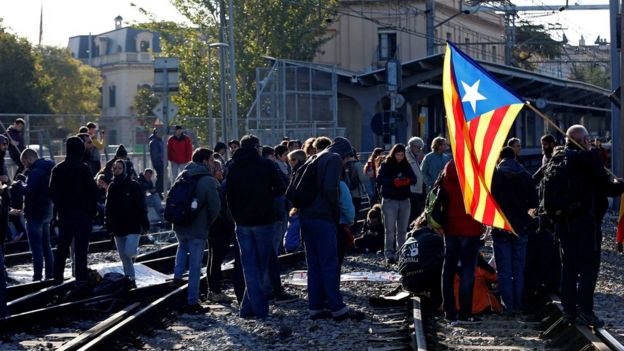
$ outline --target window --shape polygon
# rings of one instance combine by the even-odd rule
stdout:
[[[487,49],[486,44],[482,44],[481,47],[481,55],[483,60],[486,61],[487,59]]]
[[[109,87],[109,107],[115,107],[116,103],[116,88],[114,85]]]
[[[492,62],[496,62],[497,60],[497,53],[496,46],[492,46]]]
[[[385,30],[378,33],[379,49],[379,60],[387,60],[395,57],[397,45],[396,40],[397,40],[396,36],[396,32],[386,31]]]
[[[472,55],[472,46],[470,44],[470,40],[467,36],[465,39],[465,52],[466,52]]]
[[[446,39],[447,41],[451,41],[452,43],[452,36],[451,32],[446,32]]]
[[[149,48],[150,48],[149,43],[148,41],[141,41],[140,44],[140,52],[148,52]]]

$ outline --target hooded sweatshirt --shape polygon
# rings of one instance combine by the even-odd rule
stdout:
[[[33,220],[50,220],[52,216],[52,203],[50,197],[49,187],[51,171],[55,165],[52,161],[41,158],[34,162],[30,169],[24,189],[25,200],[24,209],[26,219]]]
[[[340,175],[342,171],[342,160],[352,153],[353,149],[348,139],[341,137],[337,137],[333,141],[327,148],[318,154],[314,155],[311,162],[318,162],[317,169],[317,186],[318,194],[310,206],[300,210],[300,217],[302,220],[309,219],[322,219],[337,224],[339,223],[340,212],[339,203],[339,187]]]
[[[163,166],[164,162],[164,144],[162,138],[158,137],[153,133],[149,138],[150,157],[153,167],[157,168]]]
[[[50,196],[58,212],[59,221],[72,221],[83,223],[86,221],[90,222],[95,214],[97,207],[97,187],[89,168],[82,160],[82,156],[84,152],[84,145],[81,139],[77,137],[69,137],[66,142],[67,154],[65,160],[56,165],[52,170],[50,181]]]
[[[122,174],[114,177],[113,181],[108,188],[105,211],[106,217],[106,225],[108,232],[112,233],[116,236],[125,236],[129,234],[138,234],[149,229],[149,221],[147,217],[147,212],[145,204],[145,195],[140,185],[126,174],[126,164],[124,161],[124,170]]]
[[[209,169],[203,164],[192,162],[186,165],[183,172],[187,172],[190,176],[199,178],[195,189],[198,206],[201,209],[192,222],[186,225],[178,225],[174,224],[173,228],[178,239],[187,240],[198,239],[203,240],[208,239],[210,228],[213,223],[220,212],[221,206],[220,198],[218,192],[218,181],[212,177]]]
[[[526,234],[532,230],[536,230],[536,223],[528,213],[529,209],[538,207],[538,195],[531,176],[529,172],[515,159],[503,159],[497,166],[495,170],[492,182],[492,194],[497,203],[517,234]]]
[[[248,226],[256,226],[273,224],[276,220],[277,214],[274,199],[283,195],[286,187],[279,170],[273,161],[261,158],[256,148],[246,147],[236,150],[226,178],[226,198],[232,215],[237,225]]]

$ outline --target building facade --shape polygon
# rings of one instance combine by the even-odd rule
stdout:
[[[154,79],[153,54],[160,52],[160,38],[158,33],[129,27],[122,27],[122,19],[119,15],[115,20],[115,30],[95,35],[82,35],[71,37],[68,45],[73,57],[98,69],[101,73],[103,80],[103,85],[101,89],[101,123],[109,131],[109,144],[134,144],[135,132],[135,126],[130,124],[133,119],[127,117],[135,115],[133,104],[139,88],[152,85]]]

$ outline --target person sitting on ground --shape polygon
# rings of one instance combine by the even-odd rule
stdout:
[[[140,185],[126,174],[126,162],[122,160],[117,160],[113,165],[113,172],[114,178],[108,189],[106,203],[106,228],[108,232],[113,234],[118,253],[123,266],[124,274],[133,281],[135,280],[135,272],[133,264],[133,260],[137,253],[140,235],[148,233],[149,225],[145,203],[145,198],[143,190]]]
[[[143,172],[139,174],[138,181],[145,195],[145,202],[147,209],[152,208],[155,212],[161,222],[164,221],[163,212],[162,199],[157,191],[153,181],[154,172],[151,168],[146,168]]]
[[[480,254],[477,261],[477,266],[475,270],[475,276],[473,294],[472,313],[477,314],[487,312],[501,313],[503,309],[499,300],[492,290],[493,285],[497,283],[496,270],[486,262],[482,254]],[[460,277],[456,274],[454,283],[455,299],[456,309],[460,308],[459,301]]]
[[[286,253],[293,253],[291,252],[301,251],[301,229],[299,220],[298,209],[292,208],[289,213],[289,220],[288,228],[284,236],[283,245]]]
[[[414,222],[414,229],[407,234],[407,239],[404,244],[400,247],[398,257],[398,270],[401,275],[401,282],[403,289],[418,295],[425,295],[429,300],[433,309],[437,310],[442,303],[441,284],[441,279],[442,267],[444,256],[444,242],[441,236],[437,235],[427,224],[426,216],[423,212]]]
[[[383,248],[384,242],[384,236],[385,230],[383,221],[381,205],[376,203],[368,212],[360,236],[354,240],[354,245],[357,251],[363,253],[370,253],[368,252],[376,253]]]

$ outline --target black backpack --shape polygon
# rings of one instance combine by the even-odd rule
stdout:
[[[568,151],[564,149],[560,149],[555,151],[553,155],[546,165],[543,171],[543,177],[540,181],[539,186],[539,196],[540,200],[539,209],[540,213],[545,215],[554,222],[560,222],[566,219],[571,212],[576,208],[580,207],[580,198],[579,194],[580,188],[578,177],[573,174],[570,169],[570,158],[574,156],[574,151]]]
[[[442,179],[444,176],[444,170],[438,176],[431,191],[427,195],[425,202],[425,214],[429,225],[434,229],[440,229],[447,224],[446,208],[448,197],[442,186]]]
[[[424,274],[431,269],[441,265],[444,255],[444,242],[442,237],[427,229],[419,229],[411,232],[407,240],[399,250],[398,260],[399,272],[402,276],[417,273]]]
[[[191,176],[187,171],[183,171],[175,181],[166,198],[164,213],[164,218],[171,223],[178,225],[186,225],[192,222],[201,209],[195,197],[197,184],[202,175],[196,176]]]
[[[293,207],[300,209],[310,206],[315,199],[318,193],[317,181],[318,161],[317,155],[312,155],[307,161],[294,171],[286,191],[286,198],[292,203]]]

